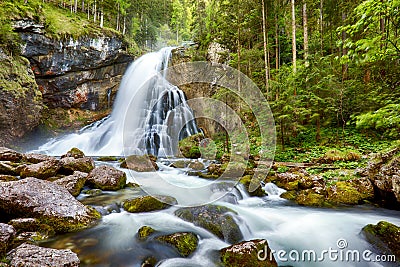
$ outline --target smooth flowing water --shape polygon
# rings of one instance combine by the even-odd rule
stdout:
[[[262,238],[267,239],[272,250],[277,252],[282,251],[287,254],[275,255],[280,266],[398,266],[392,263],[357,261],[349,261],[345,258],[332,259],[324,251],[336,250],[339,256],[349,251],[357,251],[361,254],[367,250],[375,251],[365,240],[359,232],[365,225],[383,220],[400,225],[400,213],[370,206],[360,206],[349,208],[323,209],[300,207],[279,197],[283,190],[272,184],[267,184],[263,187],[269,196],[261,198],[248,196],[241,186],[222,182],[205,180],[195,176],[188,176],[185,169],[175,169],[168,166],[168,160],[158,162],[160,169],[157,173],[140,173],[124,170],[130,182],[141,181],[142,188],[128,188],[115,192],[105,192],[101,195],[92,197],[82,194],[77,198],[84,203],[113,211],[103,217],[97,226],[86,230],[57,237],[42,245],[57,248],[71,248],[78,254],[83,266],[140,266],[147,257],[154,257],[162,267],[218,266],[218,250],[230,245],[204,229],[182,220],[174,215],[175,207],[160,211],[132,214],[120,209],[120,203],[125,199],[141,196],[149,192],[176,197],[180,205],[191,205],[204,202],[208,199],[219,199],[215,204],[226,206],[236,212],[235,218],[246,240]],[[126,152],[139,154],[150,153],[162,156],[175,154],[178,139],[198,132],[191,110],[186,104],[184,94],[176,87],[167,82],[163,71],[168,64],[172,48],[166,48],[158,52],[147,54],[134,62],[127,71],[124,77],[110,116],[83,129],[78,133],[69,135],[49,142],[41,146],[37,151],[55,155],[62,155],[72,147],[78,147],[88,155],[122,155]],[[155,240],[152,236],[146,241],[140,241],[136,235],[139,228],[146,225],[153,227],[159,235],[180,232],[192,232],[198,235],[200,241],[197,250],[188,258],[183,258],[172,248]],[[315,251],[316,259],[302,260],[301,254],[311,250]],[[155,174],[166,183],[160,183],[153,179]],[[174,186],[181,186],[185,190],[173,190]],[[119,163],[107,163],[119,169]],[[97,161],[97,165],[106,164]]]
[[[360,232],[365,225],[383,220],[400,225],[400,212],[387,210],[368,206],[360,206],[348,208],[324,209],[300,207],[278,196],[283,190],[272,184],[266,184],[263,189],[270,194],[266,197],[249,197],[240,185],[228,192],[223,190],[224,186],[219,187],[219,193],[227,193],[230,197],[214,203],[227,207],[237,212],[235,219],[239,225],[245,240],[267,239],[271,248],[277,252],[283,251],[289,253],[277,260],[280,266],[398,266],[392,263],[367,262],[362,260],[362,252],[369,250],[376,252],[365,240]],[[82,266],[140,266],[144,259],[153,256],[160,262],[158,266],[184,267],[193,266],[218,266],[218,250],[230,245],[204,229],[176,217],[173,212],[180,207],[173,207],[161,211],[133,214],[123,211],[112,213],[103,217],[98,225],[88,230],[59,237],[43,245],[56,248],[70,248],[77,252],[82,262]],[[198,235],[200,240],[197,250],[188,258],[181,258],[174,249],[151,238],[146,241],[140,241],[137,237],[137,231],[144,225],[157,229],[159,235],[181,232],[192,232]],[[140,189],[127,189],[117,192],[105,192],[103,196],[90,197],[81,194],[80,199],[83,203],[101,206],[110,206],[125,199],[146,194]],[[160,165],[164,180],[188,187],[201,186],[211,182],[198,177],[185,175],[185,169],[175,169]],[[176,197],[179,203],[189,202],[197,196],[192,194],[177,195],[165,188],[157,188],[159,193]],[[152,173],[139,173],[127,170],[128,181],[136,181],[137,176],[148,177]],[[331,260],[323,250],[338,250],[338,258],[342,252],[343,260]],[[361,261],[346,260],[346,253],[357,250],[360,254]],[[312,250],[316,252],[315,260],[301,260],[302,252]],[[346,242],[346,247],[339,249],[338,242]],[[292,261],[288,256],[292,252]],[[371,254],[371,259],[377,254]],[[296,259],[297,252],[300,256]],[[154,188],[158,184],[152,184]],[[215,182],[222,185],[222,182]]]
[[[76,147],[84,151],[86,155],[109,155],[140,154],[144,153],[163,156],[175,155],[178,141],[183,138],[199,132],[194,119],[192,111],[186,102],[184,93],[177,87],[171,84],[166,80],[167,70],[173,48],[168,46],[157,52],[149,53],[136,60],[127,70],[122,81],[110,116],[83,129],[77,133],[70,134],[61,138],[51,140],[38,148],[35,152],[44,153],[52,155],[61,155],[72,147]]]

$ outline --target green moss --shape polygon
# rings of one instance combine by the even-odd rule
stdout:
[[[295,199],[295,200],[299,205],[310,206],[315,206],[320,207],[325,206],[325,196],[317,193],[314,191],[310,189],[306,189],[308,190],[303,190],[299,192]]]
[[[109,162],[112,161],[118,161],[118,158],[113,156],[102,156],[104,157],[100,157],[96,160],[101,161]]]
[[[394,254],[398,257],[400,257],[400,227],[391,223],[384,221],[380,221],[377,225],[369,224],[362,229],[362,232],[368,241],[372,244],[382,252],[386,254]]]
[[[240,183],[244,185],[246,189],[250,196],[252,196],[263,197],[267,195],[266,193],[261,186],[261,185],[254,191],[250,192],[249,188],[252,180],[252,176],[250,175],[245,175],[247,176],[243,176],[240,180]]]
[[[152,227],[148,226],[145,226],[141,227],[138,231],[138,236],[139,240],[145,241],[148,237],[149,236],[155,232],[155,231]]]
[[[133,213],[146,212],[165,209],[171,206],[172,205],[177,203],[175,199],[172,197],[164,197],[158,196],[165,202],[163,202],[152,196],[144,196],[142,197],[126,200],[123,203],[123,208],[127,211]]]
[[[198,243],[198,238],[195,234],[191,233],[174,233],[174,234],[163,236],[158,237],[157,240],[164,242],[171,245],[177,249],[181,256],[186,257],[187,257],[191,254],[197,249]]]
[[[200,141],[204,138],[203,134],[199,133],[188,137],[180,141],[179,142],[179,148],[183,156],[187,158],[191,158],[196,159],[202,156],[199,147]]]
[[[297,196],[297,192],[293,190],[294,191],[287,191],[281,194],[280,197],[288,200],[295,200]]]

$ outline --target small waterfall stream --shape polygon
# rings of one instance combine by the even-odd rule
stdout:
[[[105,119],[86,127],[78,133],[69,134],[60,138],[51,140],[38,148],[37,152],[53,155],[61,155],[73,147],[81,149],[85,154],[93,156],[100,155],[123,155],[124,151],[130,154],[141,154],[145,153],[163,156],[175,155],[178,141],[183,138],[199,132],[194,119],[192,111],[186,102],[184,93],[177,87],[171,84],[166,80],[167,70],[171,56],[172,47],[168,47],[155,52],[144,55],[135,61],[127,70],[122,81],[114,104],[112,114]]]

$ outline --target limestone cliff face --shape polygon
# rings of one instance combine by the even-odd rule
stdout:
[[[19,33],[21,40],[21,52],[15,56],[0,50],[0,61],[2,68],[0,72],[0,145],[8,145],[21,138],[41,123],[50,124],[50,128],[54,129],[62,127],[80,127],[91,120],[95,120],[109,112],[123,75],[128,65],[134,59],[125,52],[125,44],[120,35],[111,33],[93,36],[84,36],[77,38],[67,37],[61,40],[57,40],[49,37],[45,34],[45,26],[29,19],[22,19],[13,23],[14,31]],[[79,114],[74,117],[70,114]],[[79,120],[75,117],[79,115]]]

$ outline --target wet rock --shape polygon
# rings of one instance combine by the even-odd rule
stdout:
[[[186,208],[181,208],[175,211],[175,215],[182,219],[193,223],[196,225],[206,229],[221,239],[227,242],[232,243],[236,243],[240,241],[243,237],[239,227],[233,218],[232,214],[237,214],[232,210],[223,206],[211,205],[205,205],[203,206],[194,207]]]
[[[109,162],[115,161],[118,161],[118,158],[113,156],[101,156],[103,157],[100,157],[96,160],[100,161]]]
[[[255,191],[250,192],[249,188],[251,183],[252,177],[253,176],[247,175],[245,176],[244,176],[240,179],[240,183],[243,184],[246,190],[250,196],[254,196],[261,197],[267,196],[267,194],[261,186],[257,187]]]
[[[0,257],[2,257],[8,250],[11,247],[16,234],[16,231],[13,226],[7,224],[1,223],[0,224]]]
[[[30,266],[53,267],[62,267],[66,266],[71,267],[79,267],[80,261],[77,255],[70,250],[62,250],[47,248],[40,247],[35,245],[27,244],[23,244],[8,253],[7,258],[10,262],[11,266]]]
[[[176,205],[177,203],[176,199],[172,197],[168,196],[155,196],[157,197],[149,196],[144,196],[136,198],[132,199],[126,200],[123,203],[123,208],[127,211],[132,213],[147,212],[169,208],[172,205]]]
[[[50,177],[55,176],[60,168],[60,165],[58,160],[47,160],[49,161],[45,161],[27,166],[23,168],[20,174],[21,178],[31,177],[35,177],[41,179],[46,179]]]
[[[0,147],[0,161],[6,161],[17,162],[22,158],[22,154],[19,153],[11,149],[4,147]]]
[[[363,234],[367,240],[369,242],[380,252],[385,254],[392,255],[392,254],[396,255],[397,259],[400,257],[400,227],[388,222],[380,221],[377,225],[369,224],[362,229]]]
[[[289,199],[293,197],[296,202],[300,205],[305,206],[315,206],[320,207],[325,206],[325,195],[321,194],[321,192],[316,192],[315,190],[311,189],[307,189],[299,192],[293,196],[287,193],[288,194],[282,194],[281,197],[284,198]],[[292,192],[294,191],[289,191]]]
[[[40,154],[34,153],[30,153],[28,154],[24,154],[22,158],[23,161],[35,164],[38,163],[45,161],[52,161],[56,160],[56,158],[51,156]]]
[[[61,158],[72,157],[76,159],[80,158],[84,158],[85,156],[85,155],[82,151],[77,148],[74,147],[65,154],[61,156]]]
[[[236,267],[251,266],[264,267],[278,266],[276,261],[271,253],[271,251],[268,245],[267,240],[263,239],[258,239],[256,240],[246,241],[224,248],[220,250],[220,256],[223,266],[230,267]]]
[[[190,162],[188,166],[190,168],[194,170],[201,170],[205,169],[205,167],[203,163],[198,161],[193,161],[195,162]]]
[[[40,220],[35,218],[16,218],[18,219],[13,219],[8,222],[8,223],[14,227],[18,234],[20,233],[27,232],[37,232],[41,233],[42,236],[50,236],[54,234],[54,230],[49,226],[40,222]]]
[[[164,243],[171,245],[176,248],[181,256],[186,257],[190,256],[197,248],[199,240],[197,236],[195,234],[188,232],[183,232],[179,233],[175,233],[170,235],[166,235],[157,237],[157,241],[158,240]]]
[[[91,171],[87,178],[87,183],[90,185],[102,190],[118,190],[124,188],[126,183],[126,173],[122,171],[118,170],[110,166],[104,165],[96,168]]]
[[[91,223],[100,218],[100,215],[90,207],[85,206],[78,201],[64,188],[52,182],[29,177],[16,182],[4,182],[0,183],[0,210],[15,217],[28,217],[37,218],[40,222],[53,227],[56,232],[65,232],[74,231],[89,226]]]
[[[365,169],[360,171],[360,174],[370,179],[374,187],[375,191],[375,200],[381,205],[388,208],[400,209],[400,146],[385,153],[375,155],[371,160],[368,165]]]
[[[17,175],[19,174],[15,167],[14,168],[11,164],[11,162],[0,162],[0,174],[7,175]]]
[[[60,173],[68,175],[73,174],[74,171],[78,171],[88,173],[92,171],[95,167],[95,164],[92,158],[88,157],[79,158],[69,157],[65,157],[60,160],[61,167],[60,169]]]
[[[86,182],[88,174],[83,172],[75,171],[72,175],[66,176],[62,178],[56,180],[53,182],[65,188],[75,197],[79,195]]]
[[[176,168],[184,168],[188,166],[190,162],[189,161],[179,160],[174,162],[169,166]]]
[[[148,237],[149,236],[155,232],[155,231],[152,227],[148,226],[145,226],[141,227],[138,231],[138,236],[139,240],[143,241],[147,239]]]
[[[355,180],[344,181],[340,181],[333,185],[327,188],[327,201],[332,204],[345,204],[354,205],[363,203],[364,201],[373,200],[374,196],[374,189],[372,183],[367,179],[353,179]]]
[[[130,169],[139,172],[150,172],[158,170],[158,167],[156,163],[157,158],[155,156],[151,155],[130,155],[121,163],[120,167]]]
[[[103,193],[104,192],[100,189],[86,189],[88,190],[83,190],[82,193],[85,194],[86,194],[92,197],[102,195]]]
[[[283,173],[277,173],[276,176],[275,182],[274,182],[277,186],[289,191],[292,190],[298,190],[299,188],[299,180],[302,178],[297,174],[289,172],[285,172]]]
[[[18,178],[14,176],[8,175],[1,175],[0,173],[0,182],[5,182],[14,181],[18,181]]]
[[[179,142],[179,149],[181,153],[185,158],[189,158],[196,159],[201,157],[201,153],[199,147],[201,141],[204,137],[202,133],[200,133],[188,137],[180,141]]]
[[[152,267],[156,266],[157,262],[157,261],[158,260],[153,257],[149,257],[145,259],[141,265],[141,267]]]

